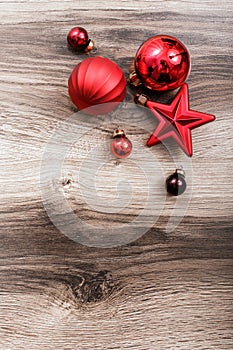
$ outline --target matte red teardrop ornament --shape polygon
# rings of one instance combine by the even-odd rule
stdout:
[[[79,110],[85,109],[85,113],[93,115],[104,114],[111,112],[124,98],[126,93],[126,80],[122,71],[118,65],[109,59],[97,56],[92,58],[87,58],[77,65],[74,68],[69,78],[68,85],[69,94],[73,102]]]

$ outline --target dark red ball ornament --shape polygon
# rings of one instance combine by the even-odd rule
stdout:
[[[135,71],[130,76],[131,83],[136,86],[141,83],[146,87],[152,90],[164,91],[176,89],[182,85],[188,77],[190,70],[190,56],[188,50],[182,42],[172,36],[164,35],[159,35],[151,38],[144,42],[137,51],[134,64],[135,64]]]
[[[92,58],[87,58],[77,65],[74,68],[69,78],[68,84],[69,94],[73,102],[80,111],[85,109],[85,113],[93,115],[104,114],[111,112],[124,99],[126,92],[126,80],[122,71],[118,65],[109,59],[97,56]]]
[[[113,138],[110,148],[113,155],[117,158],[122,158],[122,159],[127,157],[131,154],[132,150],[132,144],[130,140],[126,137],[124,130],[123,130],[118,129],[114,131]]]
[[[181,169],[177,169],[175,172],[166,179],[166,184],[167,192],[170,194],[174,196],[177,196],[183,194],[186,189],[186,184],[184,171]]]
[[[75,27],[71,29],[67,36],[67,40],[70,47],[75,50],[85,51],[86,52],[91,51],[94,47],[94,42],[90,39],[89,39],[87,31],[84,28],[80,27]]]

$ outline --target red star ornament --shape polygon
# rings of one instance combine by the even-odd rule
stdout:
[[[170,105],[166,105],[148,100],[146,101],[145,106],[149,108],[159,122],[158,126],[150,137],[147,142],[147,146],[150,147],[161,142],[162,141],[169,138],[173,138],[187,155],[191,157],[193,153],[192,146],[192,141],[191,130],[207,123],[215,120],[215,116],[213,115],[200,112],[189,109],[189,102],[188,85],[185,83],[181,88]]]

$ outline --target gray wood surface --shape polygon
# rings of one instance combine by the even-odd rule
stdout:
[[[0,350],[49,349],[55,350],[118,349],[152,350],[163,349],[232,349],[232,234],[233,228],[232,171],[232,130],[232,24],[233,8],[231,0],[215,1],[108,1],[32,1],[0,1],[0,36],[1,40],[0,63],[0,199]],[[149,155],[143,145],[155,125],[153,118],[144,110],[131,105],[136,120],[129,114],[122,120],[122,114],[132,100],[132,91],[128,90],[125,104],[113,113],[113,118],[100,120],[104,122],[74,143],[66,156],[60,178],[54,178],[50,189],[41,180],[40,173],[44,153],[57,127],[63,128],[76,110],[70,101],[67,91],[67,79],[74,66],[84,59],[86,55],[76,55],[66,48],[66,34],[73,25],[85,26],[98,49],[97,54],[111,59],[118,63],[126,75],[138,46],[150,36],[163,33],[176,36],[186,44],[192,56],[192,69],[189,80],[191,108],[216,115],[216,121],[193,131],[194,156],[188,160],[175,145],[171,145],[172,157],[162,145],[157,145]],[[145,234],[128,244],[110,248],[84,246],[64,235],[51,221],[44,207],[43,196],[63,187],[64,197],[76,215],[93,227],[93,240],[98,232],[95,227],[106,228],[105,232],[124,222],[129,225],[132,218],[137,218],[147,199],[145,192],[154,173],[154,196],[141,223]],[[127,130],[136,148],[130,160],[118,165],[105,159],[105,148],[112,131],[120,121]],[[178,199],[165,197],[163,190],[164,179],[179,163],[186,167],[188,188],[186,194]],[[116,199],[118,183],[122,176],[131,182],[133,190],[129,205],[122,209],[120,201],[114,208],[107,201]],[[101,201],[95,200],[97,211],[88,204],[92,194],[90,186],[93,176]],[[82,122],[78,120],[74,130],[84,131],[91,118]],[[90,152],[97,143],[101,152],[94,156]],[[170,231],[165,228],[172,219],[176,228]],[[85,191],[81,193],[80,170],[83,177]],[[103,169],[95,175],[96,164],[103,164]],[[153,227],[148,220],[153,216],[158,218]],[[109,177],[115,169],[120,169],[117,177]],[[157,96],[166,102],[172,95]],[[64,138],[59,147],[71,141]],[[49,178],[50,173],[45,171],[43,179]],[[120,192],[124,201],[128,195]],[[97,210],[102,203],[104,211]],[[157,160],[156,167],[150,158]],[[62,215],[65,225],[67,215]]]

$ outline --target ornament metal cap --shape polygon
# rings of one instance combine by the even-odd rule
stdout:
[[[125,132],[123,132],[125,131],[119,128],[115,129],[117,130],[114,130],[113,134],[113,138],[120,136],[126,136]]]
[[[143,106],[145,106],[146,102],[147,102],[148,98],[146,95],[142,94],[136,94],[134,98],[134,102],[137,104],[139,104]]]
[[[86,52],[90,52],[91,50],[95,49],[95,45],[93,40],[91,39],[90,38],[88,44],[85,48],[84,51]]]
[[[136,87],[142,85],[142,83],[137,74],[136,71],[132,71],[134,72],[131,72],[129,76],[129,80],[130,84]]]
[[[181,167],[176,169],[175,172],[176,173],[183,176],[185,179],[185,172],[182,166]]]

